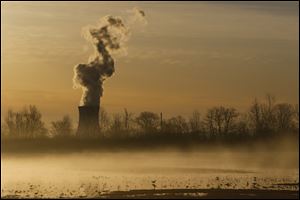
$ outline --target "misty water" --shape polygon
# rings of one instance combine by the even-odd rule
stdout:
[[[125,191],[137,189],[162,189],[195,188],[248,189],[252,188],[263,189],[281,189],[298,190],[299,176],[298,151],[249,151],[235,149],[231,150],[219,148],[215,150],[184,152],[176,150],[115,152],[88,152],[61,154],[34,154],[2,155],[1,162],[1,197],[15,195],[21,197],[95,197],[111,191]]]

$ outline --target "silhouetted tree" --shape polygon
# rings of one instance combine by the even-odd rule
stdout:
[[[249,112],[249,116],[250,122],[252,125],[255,133],[258,133],[262,131],[263,129],[263,119],[262,114],[261,107],[257,99],[256,98],[250,108]]]
[[[292,105],[290,104],[284,103],[279,104],[275,105],[275,113],[276,125],[277,125],[276,127],[279,132],[289,131],[292,129],[293,125],[293,118],[296,113]]]
[[[72,123],[71,118],[67,115],[65,116],[64,116],[62,120],[55,121],[51,122],[51,128],[50,133],[51,131],[52,136],[59,137],[68,137],[72,135]]]
[[[126,131],[129,127],[129,114],[126,108],[124,110],[124,122],[125,124],[124,123],[125,127]]]
[[[234,108],[226,108],[222,106],[218,106],[220,107],[214,107],[208,110],[205,119],[204,118],[206,128],[208,132],[214,136],[217,134],[225,135],[229,133],[234,131],[234,121],[238,114]]]
[[[220,138],[239,141],[246,140],[254,136],[272,137],[276,133],[298,133],[299,129],[299,106],[286,103],[275,103],[275,98],[271,95],[267,95],[262,103],[255,99],[250,107],[249,112],[245,113],[238,113],[235,108],[221,106],[210,108],[206,113],[202,121],[198,111],[194,111],[187,121],[184,117],[180,116],[172,117],[168,119],[163,119],[162,116],[152,112],[142,112],[136,117],[125,108],[123,113],[110,116],[103,108],[100,111],[100,133],[115,138],[129,138],[134,135],[142,133],[140,138],[167,141],[171,141],[174,137],[176,142],[186,138],[194,140],[211,139],[216,139]],[[1,136],[5,135],[4,133],[10,137],[31,138],[46,136],[47,132],[41,119],[42,115],[35,106],[29,106],[20,111],[16,112],[9,110],[8,111],[3,124],[1,124]],[[72,123],[69,116],[65,116],[62,120],[52,122],[50,133],[54,136],[69,136],[72,132]]]
[[[14,137],[18,137],[19,131],[18,133],[16,129],[15,118],[15,114],[10,108],[7,113],[7,115],[5,119],[5,122],[8,129],[8,136]]]
[[[243,138],[251,137],[250,136],[250,129],[249,118],[247,114],[240,114],[237,119],[236,121],[235,130],[235,134],[237,137],[238,135],[240,139]]]
[[[134,121],[134,113],[130,112],[128,112],[128,111],[125,107],[124,112],[124,114],[123,119],[124,117],[124,121],[125,131],[126,129],[128,131],[132,129],[134,124],[133,125]]]
[[[264,134],[269,134],[274,131],[274,130],[276,127],[276,125],[275,106],[275,97],[269,94],[267,94],[266,97],[266,103],[265,103],[261,105],[262,109],[263,128],[263,131],[266,133]]]
[[[234,131],[235,126],[234,121],[239,115],[236,110],[235,108],[223,108],[222,113],[223,111],[224,121],[224,134],[227,134],[231,132],[235,132]]]
[[[191,132],[191,133],[195,134],[199,134],[201,131],[201,123],[200,114],[197,110],[195,111],[194,111],[192,115],[189,119],[189,124]]]
[[[159,121],[159,117],[156,113],[150,112],[144,111],[146,112],[141,112],[139,116],[136,118],[136,122],[145,133],[149,133],[156,132],[160,123]]]
[[[185,119],[181,116],[176,116],[178,117],[173,117],[167,120],[165,124],[165,128],[167,133],[177,135],[184,134],[189,132],[189,128],[187,123]]]
[[[254,128],[255,133],[260,135],[261,136],[267,136],[276,130],[276,125],[275,104],[275,97],[271,95],[267,94],[266,98],[264,103],[260,103],[255,99],[254,103],[252,104],[250,108],[249,117]]]
[[[101,135],[103,135],[103,137],[108,130],[109,130],[110,126],[110,119],[109,115],[106,110],[102,107],[100,110],[99,120],[100,120],[99,124],[100,130]]]
[[[213,110],[211,109],[207,111],[204,121],[204,123],[203,123],[205,127],[206,131],[211,137],[215,137],[217,132],[217,130],[215,122],[215,115]]]
[[[160,130],[163,131],[164,120],[163,119],[163,114],[161,111],[160,116]]]
[[[13,137],[33,138],[46,136],[47,132],[47,130],[44,126],[44,124],[41,119],[42,117],[41,113],[40,113],[36,107],[36,106],[31,105],[27,108],[26,106],[22,111],[18,112],[14,112],[11,110],[8,111],[5,121],[8,128],[9,135]]]
[[[122,117],[121,115],[117,113],[118,114],[113,114],[111,126],[110,128],[111,136],[116,137],[122,137],[123,128]]]

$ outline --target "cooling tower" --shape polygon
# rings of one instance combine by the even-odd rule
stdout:
[[[78,107],[79,111],[79,121],[78,125],[77,136],[84,137],[88,137],[97,136],[99,132],[99,106],[80,106]]]

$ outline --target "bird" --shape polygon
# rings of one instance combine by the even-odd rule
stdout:
[[[155,191],[156,186],[155,182],[156,184],[156,180],[152,180],[152,185],[154,188]]]

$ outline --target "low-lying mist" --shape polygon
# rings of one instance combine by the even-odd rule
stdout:
[[[175,171],[195,172],[209,170],[236,170],[240,172],[244,170],[277,169],[295,169],[299,168],[299,145],[298,141],[287,139],[266,143],[262,142],[249,145],[245,144],[225,145],[220,144],[200,145],[195,145],[188,148],[179,148],[168,146],[150,149],[152,148],[113,149],[111,152],[109,149],[91,150],[86,150],[78,152],[59,152],[55,151],[49,152],[22,152],[21,148],[19,153],[8,153],[2,152],[2,158],[1,167],[3,169],[3,177],[9,179],[11,173],[16,175],[15,171],[20,171],[17,176],[35,176],[40,177],[50,175],[51,178],[53,174],[59,171],[65,173],[72,171],[81,171],[122,172],[158,172],[169,173]]]
[[[99,149],[72,152],[63,152],[57,151],[37,153],[38,152],[8,153],[2,152],[1,165],[1,187],[4,196],[14,191],[26,191],[27,196],[29,191],[34,191],[33,195],[42,194],[47,197],[58,197],[67,191],[73,191],[67,195],[73,197],[84,196],[91,197],[96,195],[93,191],[120,191],[136,189],[149,189],[158,188],[163,189],[186,188],[221,188],[250,189],[254,187],[262,188],[275,187],[280,190],[281,185],[291,185],[291,189],[296,189],[299,182],[299,160],[298,141],[280,140],[271,144],[261,143],[252,144],[247,146],[241,145],[223,145],[219,144],[196,146],[186,149],[171,147],[164,147],[152,149],[148,148],[119,149],[114,151]]]

